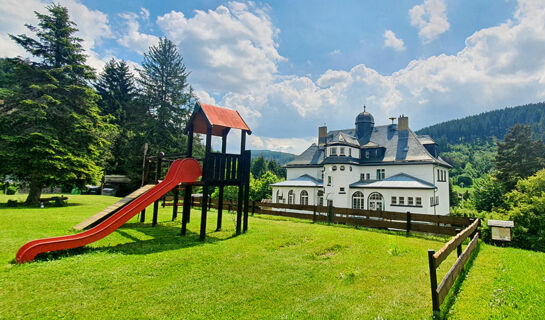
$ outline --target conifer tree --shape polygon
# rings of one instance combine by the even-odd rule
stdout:
[[[48,14],[35,13],[39,21],[38,26],[27,25],[28,29],[36,34],[36,39],[25,35],[9,36],[33,56],[33,60],[14,59],[14,77],[17,84],[14,91],[0,108],[0,169],[1,173],[12,175],[19,180],[29,183],[30,190],[27,200],[28,204],[38,204],[41,193],[41,189],[52,184],[80,186],[98,180],[102,170],[101,165],[108,127],[103,121],[96,103],[98,96],[89,83],[94,77],[94,70],[86,64],[86,58],[79,38],[75,37],[76,25],[69,19],[68,10],[60,5],[51,5],[47,7]]]
[[[496,178],[505,186],[507,190],[512,190],[519,179],[524,179],[532,175],[544,167],[544,163],[545,147],[541,141],[532,139],[531,129],[529,125],[524,125],[518,124],[509,129],[502,142],[498,142],[497,147],[497,153],[495,167],[497,171]]]
[[[154,152],[183,152],[186,140],[182,137],[181,133],[186,124],[191,111],[192,90],[187,81],[188,73],[178,49],[173,42],[165,38],[161,38],[158,44],[149,48],[148,52],[144,54],[144,60],[142,64],[142,68],[138,70],[140,77],[138,81],[142,88],[143,101],[148,108],[148,113],[152,120],[148,122],[149,128],[149,134],[148,139],[151,144],[150,149]]]

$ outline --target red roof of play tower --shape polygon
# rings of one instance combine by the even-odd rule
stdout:
[[[245,122],[237,111],[212,105],[197,102],[193,115],[190,120],[194,127],[194,132],[197,133],[206,134],[208,125],[212,125],[212,135],[221,136],[223,131],[228,128],[239,129],[251,133],[251,131]]]

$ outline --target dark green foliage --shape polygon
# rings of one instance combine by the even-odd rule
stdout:
[[[144,132],[146,117],[146,109],[142,104],[138,96],[133,75],[132,75],[126,62],[112,59],[106,65],[95,86],[102,99],[100,101],[98,105],[103,115],[110,116],[110,121],[118,126],[118,130],[116,134],[112,134],[109,138],[111,142],[111,153],[105,165],[105,172],[109,174],[121,174],[129,176],[136,184],[140,184],[140,179],[145,136]],[[135,185],[128,189],[134,189]]]
[[[181,133],[186,125],[189,116],[192,111],[192,91],[187,81],[188,74],[182,58],[175,44],[166,38],[161,38],[157,46],[150,47],[148,52],[144,54],[144,60],[142,64],[142,69],[138,70],[140,77],[138,81],[142,89],[142,101],[147,107],[149,120],[146,124],[146,140],[150,142],[150,151],[152,155],[158,152],[173,153],[185,152],[188,137],[182,137]]]
[[[519,179],[525,179],[544,167],[545,163],[545,147],[541,141],[532,139],[532,135],[530,126],[517,124],[511,128],[504,138],[504,141],[498,143],[496,161],[495,167],[497,179],[509,190],[513,189]]]
[[[455,207],[459,205],[460,201],[459,196],[457,191],[453,189],[451,180],[450,182],[449,180],[449,193],[450,207]]]
[[[457,180],[457,184],[461,186],[468,187],[470,187],[473,183],[473,182],[472,178],[467,175],[463,174],[463,175],[458,176]]]
[[[509,129],[516,124],[529,124],[534,132],[537,139],[545,140],[545,103],[541,103],[531,104],[486,112],[476,115],[437,124],[417,131],[417,134],[425,134],[429,135],[438,143],[440,151],[446,151],[447,144],[474,143],[481,144],[485,142],[492,142],[498,139],[502,139]]]
[[[254,158],[258,158],[262,155],[265,160],[275,160],[279,165],[283,165],[290,161],[292,161],[296,156],[296,155],[289,153],[281,152],[277,151],[263,150],[252,150],[252,161]]]
[[[474,191],[472,195],[472,200],[474,207],[477,211],[491,211],[496,208],[504,208],[505,206],[504,198],[505,190],[504,186],[496,180],[496,178],[492,175],[485,175],[480,178],[475,180]]]
[[[272,188],[270,185],[274,183],[281,181],[276,175],[269,171],[267,171],[259,178],[255,178],[251,177],[250,184],[250,200],[255,201],[260,201],[263,199],[272,199]]]
[[[99,179],[101,172],[101,164],[106,142],[105,138],[110,127],[104,124],[96,104],[99,95],[88,84],[94,77],[93,69],[85,64],[86,60],[79,38],[73,37],[76,30],[75,25],[69,18],[67,9],[58,5],[49,5],[47,14],[36,13],[39,21],[38,27],[26,26],[38,37],[36,39],[23,35],[9,36],[34,56],[33,61],[18,59],[13,59],[14,93],[7,98],[4,105],[0,105],[0,146],[0,173],[12,175],[19,180],[30,184],[30,192],[26,202],[33,204],[37,203],[41,192],[41,188],[52,184],[81,186]]]
[[[282,167],[279,163],[274,160],[266,160],[263,155],[252,159],[251,166],[250,170],[254,177],[261,178],[266,172],[270,171],[279,178],[286,178],[286,169]]]

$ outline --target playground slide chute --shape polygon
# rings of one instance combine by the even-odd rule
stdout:
[[[148,191],[134,200],[107,219],[96,226],[86,231],[77,234],[34,240],[27,243],[20,248],[16,256],[16,263],[22,263],[32,261],[39,253],[68,249],[80,247],[99,240],[110,234],[152,203],[159,199],[165,194],[181,183],[191,183],[196,181],[201,175],[201,169],[198,163],[195,159],[188,158],[174,161],[169,170],[164,180]]]

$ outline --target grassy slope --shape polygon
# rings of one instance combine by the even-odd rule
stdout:
[[[69,202],[78,205],[53,209],[0,209],[0,311],[0,317],[13,318],[218,318],[268,319],[309,318],[395,318],[422,319],[430,316],[429,280],[426,249],[442,247],[442,243],[432,239],[405,237],[387,233],[286,221],[282,219],[251,218],[249,234],[233,238],[234,215],[225,215],[223,232],[214,232],[215,214],[210,215],[208,240],[204,243],[197,241],[199,215],[195,212],[189,225],[191,233],[186,239],[179,236],[179,222],[169,222],[169,210],[162,210],[157,228],[132,222],[99,242],[60,258],[23,265],[15,265],[11,262],[19,246],[35,238],[69,233],[71,227],[116,200],[110,197],[92,196],[70,196]],[[482,285],[472,283],[473,268],[452,311],[453,317],[458,317],[467,307],[458,307],[466,303],[479,312],[479,307],[471,305],[473,298],[466,295],[466,287]],[[475,270],[483,269],[477,275],[486,273],[490,268],[486,262],[502,249],[484,247],[475,262]],[[488,284],[478,300],[478,305],[486,305],[495,286]],[[444,275],[454,259],[452,254],[448,261],[442,264],[438,276]],[[534,254],[539,266],[543,266],[545,254]],[[518,287],[520,279],[515,276],[510,285]],[[506,254],[526,251],[509,249]]]

